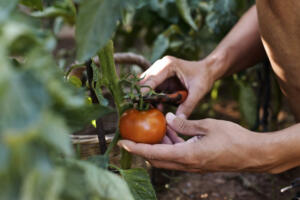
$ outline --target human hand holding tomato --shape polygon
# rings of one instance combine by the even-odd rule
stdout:
[[[257,133],[250,131],[234,123],[228,121],[211,119],[195,120],[188,120],[177,117],[169,112],[166,118],[168,126],[173,130],[179,133],[193,137],[187,141],[174,144],[147,144],[137,143],[127,140],[122,140],[117,144],[130,152],[141,156],[147,159],[154,167],[194,172],[234,171],[241,171],[264,172],[277,173],[286,169],[283,161],[286,157],[281,154],[273,143],[277,143],[275,139],[279,134],[274,135]]]
[[[180,90],[188,90],[188,95],[186,100],[181,104],[179,106],[177,110],[176,115],[182,118],[187,118],[191,113],[198,102],[210,89],[215,79],[216,78],[212,72],[213,66],[208,61],[204,60],[196,62],[188,61],[169,56],[167,56],[157,61],[146,71],[140,76],[144,78],[140,82],[141,85],[147,85],[154,89],[156,89],[159,91],[164,91],[172,92]],[[164,143],[171,144],[181,142],[183,142],[183,139],[179,137],[172,129],[168,128],[167,134],[164,138],[162,142]],[[161,105],[157,106],[162,109]],[[144,90],[148,90],[145,87]]]

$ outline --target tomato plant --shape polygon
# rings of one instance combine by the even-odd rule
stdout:
[[[140,111],[135,109],[129,109],[124,112],[121,117],[119,123],[121,136],[125,139],[128,139],[139,143],[143,143],[154,144],[160,142],[164,136],[166,132],[166,121],[164,115],[157,109],[152,109],[144,111]]]

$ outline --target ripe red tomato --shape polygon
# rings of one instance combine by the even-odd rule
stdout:
[[[166,132],[166,121],[164,115],[157,109],[152,109],[145,111],[139,111],[135,109],[130,109],[126,111],[121,115],[119,126],[121,135],[124,139],[128,139],[138,143],[142,143],[153,144],[160,142],[164,136]]]

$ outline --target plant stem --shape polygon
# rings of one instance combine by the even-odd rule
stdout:
[[[129,169],[131,166],[132,156],[129,152],[124,149],[121,149],[121,168],[124,169]]]
[[[103,82],[105,86],[109,89],[113,96],[114,100],[119,116],[124,112],[124,108],[122,107],[123,99],[123,93],[121,88],[119,84],[119,78],[116,71],[113,55],[113,50],[114,52],[113,46],[113,42],[109,41],[107,45],[98,53],[99,59],[101,66],[103,77]]]
[[[99,59],[101,68],[102,69],[103,81],[104,85],[109,89],[113,97],[116,108],[117,108],[118,115],[119,119],[121,115],[125,110],[125,108],[123,102],[123,93],[121,88],[119,82],[120,81],[116,71],[113,54],[114,50],[113,46],[113,42],[110,40],[107,44],[98,54]],[[124,166],[130,168],[131,162],[131,156],[132,155],[127,152],[126,154],[122,154],[121,161],[121,166]],[[120,135],[119,131],[117,131],[112,142],[110,144],[105,154],[108,155],[116,144],[120,136]]]
[[[104,155],[110,156],[109,155],[113,148],[117,143],[120,138],[120,135],[119,130],[117,130],[113,139],[109,145]]]

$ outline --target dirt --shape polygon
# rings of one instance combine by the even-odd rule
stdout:
[[[292,190],[281,194],[280,189],[288,185],[297,175],[299,170],[294,170],[278,175],[247,173],[211,173],[205,174],[185,173],[175,176],[168,176],[170,182],[160,185],[156,185],[157,195],[159,200],[199,200],[203,199],[210,200],[283,200],[292,199],[296,192]]]

